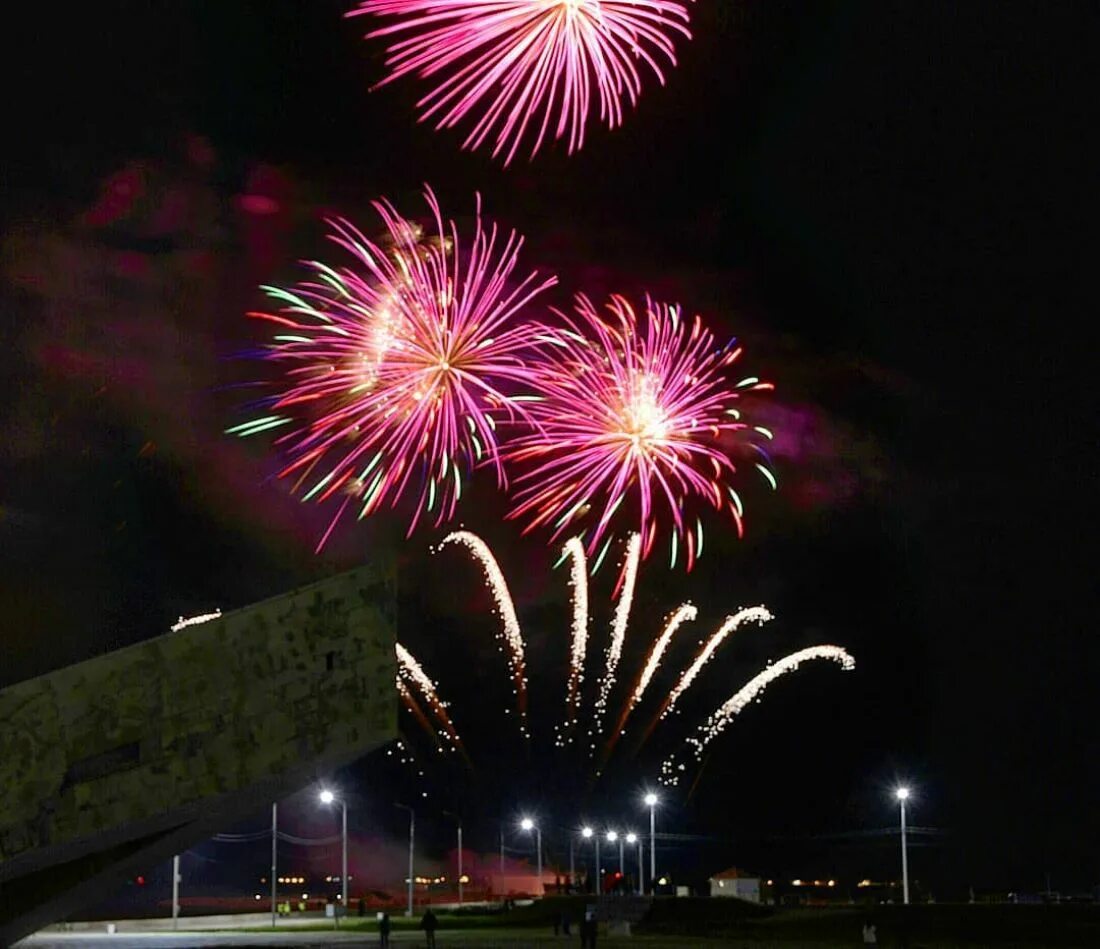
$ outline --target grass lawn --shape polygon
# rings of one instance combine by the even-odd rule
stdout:
[[[657,899],[645,920],[635,925],[633,937],[609,936],[602,925],[599,947],[654,947],[724,946],[730,949],[832,949],[843,946],[860,947],[863,922],[870,920],[876,925],[879,945],[885,949],[974,949],[978,947],[1090,949],[1100,948],[1100,906],[1034,906],[945,904],[907,907],[897,906],[778,909],[760,907],[730,899]],[[439,914],[438,945],[512,947],[579,944],[578,923],[587,899],[568,900],[549,899],[507,912]],[[424,944],[419,934],[420,916],[410,918],[391,916],[393,943],[400,945]],[[363,932],[365,946],[377,943],[377,921],[372,917],[352,917],[342,922],[342,932]],[[551,920],[566,907],[573,921],[573,939],[553,935]],[[333,932],[331,920],[295,927],[294,932]],[[268,927],[258,927],[249,931],[271,933]]]

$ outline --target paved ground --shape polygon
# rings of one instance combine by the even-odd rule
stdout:
[[[16,945],[21,949],[77,949],[86,945],[97,949],[183,949],[187,947],[310,947],[346,946],[377,947],[379,938],[373,934],[311,933],[230,933],[124,934],[114,935],[83,933],[52,933],[33,936]],[[536,931],[503,929],[491,931],[443,931],[437,934],[437,949],[525,949],[529,947],[579,947],[579,938],[576,934],[570,939]],[[601,935],[599,942],[600,949],[679,949],[686,946],[719,946],[715,941],[678,938],[673,940],[650,937],[611,938]],[[424,946],[424,936],[419,933],[396,933],[391,936],[391,944],[404,947]]]

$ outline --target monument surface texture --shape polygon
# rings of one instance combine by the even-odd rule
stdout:
[[[273,802],[396,737],[395,650],[396,578],[390,567],[372,564],[16,685],[0,692],[0,947],[109,893],[125,876],[165,859],[238,819],[265,810]]]

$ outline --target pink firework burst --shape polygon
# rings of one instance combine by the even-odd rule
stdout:
[[[434,194],[425,191],[436,233],[426,240],[419,226],[401,216],[387,200],[373,203],[387,231],[386,247],[369,240],[347,221],[333,221],[331,239],[351,254],[355,265],[335,268],[318,261],[307,262],[312,277],[291,290],[263,288],[282,305],[278,313],[251,313],[278,328],[267,357],[285,368],[285,387],[261,416],[227,431],[243,436],[294,424],[276,442],[291,457],[279,477],[294,476],[304,500],[326,501],[336,495],[342,500],[317,549],[323,545],[346,509],[354,503],[363,518],[388,501],[394,507],[407,490],[416,495],[409,534],[423,515],[433,516],[437,525],[451,518],[461,497],[463,474],[478,464],[494,465],[500,485],[506,480],[496,440],[497,419],[513,418],[524,409],[499,386],[528,379],[523,355],[530,345],[530,329],[511,325],[519,311],[556,280],[531,274],[518,283],[511,280],[523,241],[513,231],[501,242],[495,226],[483,227],[479,207],[471,241],[464,245],[453,222],[444,222]]]
[[[507,166],[527,134],[534,135],[533,157],[550,131],[557,140],[567,136],[569,153],[581,147],[595,92],[601,120],[611,129],[622,123],[624,100],[635,106],[642,89],[643,72],[650,71],[664,84],[663,66],[675,64],[674,34],[690,38],[688,7],[674,0],[364,0],[349,16],[368,14],[397,20],[370,32],[367,37],[391,37],[386,63],[390,72],[380,85],[412,73],[436,83],[418,102],[422,121],[433,120],[438,129],[453,127],[468,117],[474,122],[462,146],[476,149],[492,136],[494,157],[504,152]]]
[[[682,553],[689,571],[702,552],[704,540],[701,508],[725,512],[741,534],[743,506],[731,480],[737,469],[730,452],[736,442],[748,443],[755,468],[775,487],[766,452],[756,444],[757,437],[770,438],[772,433],[744,422],[738,403],[743,393],[774,388],[752,376],[736,380],[731,371],[742,350],[733,341],[719,348],[699,317],[684,321],[678,307],[647,301],[641,321],[627,298],[612,296],[603,316],[584,295],[577,296],[574,316],[559,313],[564,327],[539,326],[540,357],[534,364],[533,385],[540,398],[529,406],[535,427],[510,444],[509,456],[528,467],[517,480],[516,504],[509,516],[528,519],[527,530],[550,528],[554,539],[582,531],[587,552],[598,555],[593,570],[598,568],[612,540],[618,518],[641,535],[643,556],[650,554],[659,531],[668,530],[672,566]]]

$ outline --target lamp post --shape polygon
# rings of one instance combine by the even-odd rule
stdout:
[[[626,836],[626,842],[632,845],[637,844],[638,867],[638,876],[637,891],[640,895],[642,891],[643,863],[643,846],[641,840],[635,832],[631,831]]]
[[[650,886],[655,891],[656,872],[655,867],[655,809],[659,801],[658,796],[652,792],[647,792],[644,798],[644,803],[649,807],[650,815]]]
[[[520,826],[525,832],[535,831],[537,844],[537,865],[538,895],[542,895],[543,880],[542,875],[542,856],[541,829],[531,818],[527,817],[522,819]]]
[[[609,830],[607,834],[607,841],[612,844],[618,842],[619,848],[619,870],[620,874],[624,874],[624,861],[623,840],[616,830]]]
[[[342,856],[341,879],[341,897],[343,913],[347,913],[348,891],[347,860],[347,812],[346,799],[342,796],[339,801],[342,814]],[[321,792],[319,797],[322,804],[330,805],[336,801],[334,793],[326,789]],[[334,924],[338,926],[340,912],[336,911],[334,915]]]
[[[180,858],[178,854],[173,857],[172,878],[172,908],[173,930],[178,930],[179,906],[179,884],[181,880],[180,871]]]
[[[395,807],[408,811],[410,815],[409,834],[408,892],[408,905],[405,916],[413,917],[414,899],[414,849],[415,827],[415,811],[411,806],[395,803]]]
[[[277,911],[277,888],[276,884],[277,864],[277,803],[272,803],[271,843],[271,919],[272,929],[276,927]]]
[[[595,833],[591,827],[585,826],[582,830],[582,836],[586,839],[593,839],[595,851],[595,883],[594,892],[597,897],[601,895],[600,865],[599,842],[599,835]]]
[[[463,833],[461,818],[449,811],[444,811],[443,813],[455,819],[457,824],[457,840],[458,854],[457,861],[458,883],[458,901],[460,905],[463,903]]]
[[[895,790],[895,795],[900,805],[900,818],[901,848],[903,883],[903,903],[909,905],[909,887],[907,857],[906,802],[910,796],[910,790],[906,787],[900,787]]]

